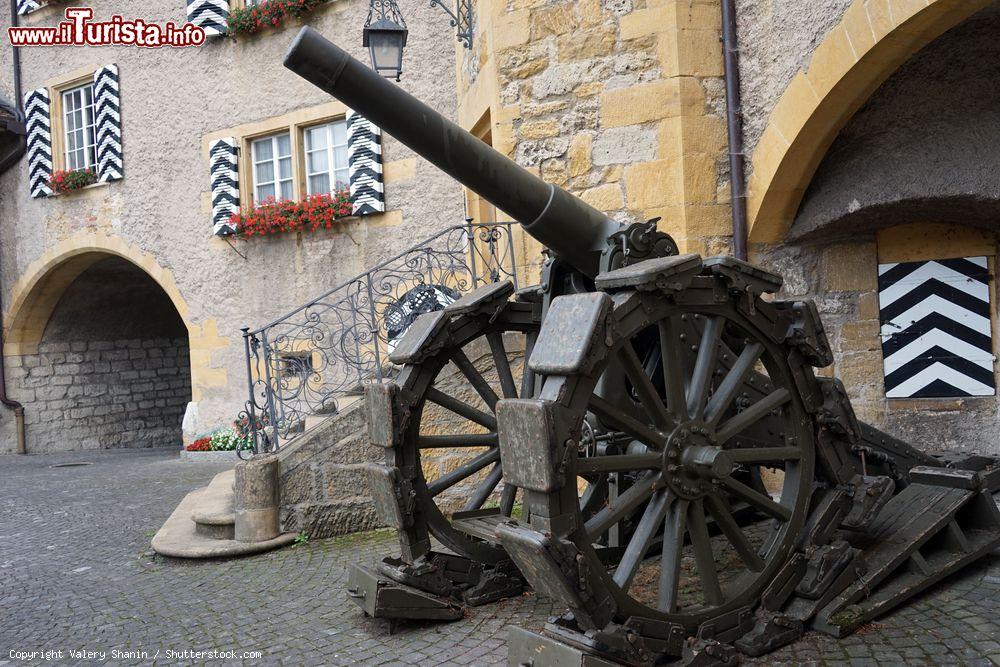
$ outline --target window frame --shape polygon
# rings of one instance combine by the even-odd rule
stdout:
[[[253,138],[249,143],[250,166],[249,170],[252,181],[250,202],[257,204],[267,198],[258,198],[258,188],[264,185],[257,180],[257,167],[268,162],[272,164],[273,178],[267,184],[273,185],[274,191],[273,197],[278,201],[295,199],[295,180],[293,138],[290,131],[280,131],[273,133]],[[272,153],[270,158],[266,160],[257,160],[257,144],[270,140]],[[278,149],[280,145],[278,139],[283,136],[288,136],[288,155],[281,155]],[[281,178],[281,162],[285,159],[289,160],[289,174],[287,178]],[[283,197],[282,188],[284,183],[288,183],[290,187],[289,197]]]
[[[83,153],[83,164],[72,168],[73,170],[84,169],[97,169],[97,134],[95,88],[93,81],[64,89],[59,92],[61,107],[61,133],[63,141],[62,157],[67,169],[70,169],[71,153]],[[83,132],[83,147],[77,145],[70,151],[70,113],[80,112],[81,127],[74,127],[72,133]],[[79,100],[80,106],[71,111],[66,98],[78,93],[80,94]],[[88,105],[86,91],[90,91]]]
[[[345,173],[344,187],[349,187],[350,170],[348,152],[349,141],[345,119],[312,124],[302,128],[302,134],[304,165],[304,180],[305,188],[303,195],[323,194],[318,192],[310,192],[310,177],[324,172],[309,172],[309,154],[317,152],[326,151],[327,167],[326,173],[329,179],[329,186],[334,189],[336,185],[335,175],[339,172]],[[309,132],[323,127],[327,128],[327,144],[324,148],[309,150],[307,143],[307,137]],[[335,142],[335,134],[332,128],[336,123],[342,123],[344,127],[344,141],[341,145]],[[342,167],[337,166],[336,161],[337,148],[344,148],[345,161]],[[332,192],[331,188],[327,189],[327,193]]]
[[[292,201],[300,201],[308,194],[306,167],[305,132],[315,127],[338,122],[346,123],[346,113],[341,112],[323,115],[312,118],[297,115],[291,118],[285,116],[260,124],[255,124],[253,131],[244,133],[235,132],[239,149],[239,177],[241,201],[257,205],[256,191],[257,189],[253,145],[255,141],[288,132],[291,140],[292,176]]]
[[[52,172],[69,169],[66,157],[66,140],[65,113],[63,101],[63,93],[88,85],[94,86],[94,74],[101,66],[91,65],[86,67],[78,69],[46,82],[50,103],[49,115],[52,146]],[[95,96],[94,102],[95,138],[95,161],[96,159],[96,121],[97,113]],[[97,182],[89,188],[108,184],[105,182]],[[97,167],[96,161],[91,167],[96,171]]]

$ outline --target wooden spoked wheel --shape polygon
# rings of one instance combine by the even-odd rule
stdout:
[[[595,358],[586,373],[544,376],[540,397],[553,403],[553,423],[566,429],[554,438],[570,445],[566,479],[602,474],[624,476],[631,484],[619,497],[588,515],[581,514],[566,536],[592,565],[590,570],[616,602],[615,620],[642,617],[678,623],[693,632],[702,623],[742,607],[753,606],[784,563],[806,516],[813,474],[815,435],[804,401],[796,374],[812,374],[783,341],[776,339],[766,303],[749,304],[744,293],[719,302],[720,287],[705,279],[675,296],[646,292],[616,293],[610,321],[591,350]],[[593,543],[612,526],[627,519],[632,525],[616,563],[600,568]],[[576,444],[588,437],[629,443],[611,456]],[[545,502],[569,508],[578,489],[567,483]],[[733,517],[749,507],[763,519],[749,525]],[[622,385],[613,376],[623,375],[628,391],[604,390]],[[770,494],[753,480],[772,479]],[[606,610],[594,610],[593,617],[606,617]]]
[[[458,316],[451,319],[440,340],[433,341],[434,353],[417,363],[404,365],[397,379],[400,408],[407,417],[395,455],[397,468],[413,471],[415,501],[413,539],[425,540],[427,531],[455,553],[485,564],[494,564],[506,558],[503,549],[492,539],[490,526],[521,512],[519,489],[503,482],[503,470],[498,448],[495,406],[500,398],[531,397],[535,392],[535,377],[524,362],[536,340],[539,326],[538,305],[513,301],[491,316]]]

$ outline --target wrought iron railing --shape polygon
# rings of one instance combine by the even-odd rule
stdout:
[[[463,293],[485,283],[511,279],[517,287],[517,269],[511,223],[468,224],[451,226],[258,329],[243,328],[249,397],[239,420],[254,453],[273,452],[311,427],[311,420],[319,421],[337,414],[345,397],[358,392],[364,383],[392,377],[397,370],[387,357],[407,327],[419,314],[444,307]]]

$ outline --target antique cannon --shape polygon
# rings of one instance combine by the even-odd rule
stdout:
[[[395,383],[368,387],[369,437],[387,451],[385,464],[370,467],[372,487],[382,519],[399,530],[402,558],[383,560],[378,574],[356,567],[348,591],[368,613],[418,618],[458,618],[458,602],[480,603],[520,591],[521,578],[570,609],[539,633],[512,632],[510,664],[655,664],[687,655],[707,664],[733,661],[735,650],[759,656],[815,628],[841,636],[1000,545],[1000,516],[991,494],[1000,487],[996,458],[954,453],[924,453],[857,420],[841,382],[814,374],[833,360],[816,307],[809,301],[777,301],[781,277],[731,258],[682,255],[654,221],[622,226],[564,191],[538,179],[305,27],[289,50],[285,65],[338,98],[514,218],[552,251],[539,286],[518,292],[507,282],[481,287],[440,311],[419,317],[390,357],[403,367]],[[423,470],[426,451],[455,450],[459,463],[437,478]],[[472,424],[446,427],[429,413],[440,409]],[[432,552],[431,534],[454,554]],[[463,493],[441,499],[470,480]]]

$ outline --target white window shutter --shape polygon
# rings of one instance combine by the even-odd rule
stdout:
[[[121,179],[123,175],[122,131],[120,107],[119,73],[116,65],[112,64],[98,69],[94,75],[94,93],[96,117],[95,138],[96,144],[97,174],[99,182],[107,182]]]
[[[52,194],[49,184],[53,170],[49,92],[45,87],[29,92],[25,97],[24,104],[26,120],[29,189],[32,197],[44,197]]]
[[[383,179],[381,129],[361,115],[351,110],[346,114],[346,120],[348,135],[348,168],[353,215],[367,215],[386,211]]]
[[[17,0],[17,11],[18,15],[25,15],[34,11],[41,7],[41,3],[37,0]]]
[[[228,23],[230,4],[227,0],[187,0],[187,22],[204,29],[206,36],[219,36],[226,35],[228,31]]]
[[[231,215],[239,210],[239,195],[237,142],[235,138],[228,137],[211,142],[209,150],[214,234],[220,236],[233,235],[237,231],[230,222]]]
[[[995,387],[990,290],[990,275],[986,256],[880,264],[878,282],[886,398],[946,398],[996,395]]]

